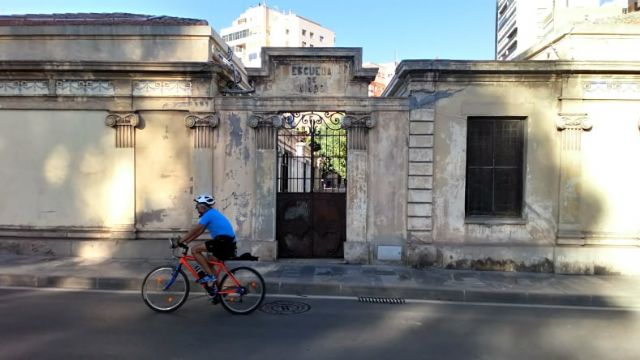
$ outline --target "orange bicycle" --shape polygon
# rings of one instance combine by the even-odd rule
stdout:
[[[190,290],[189,280],[182,268],[187,269],[194,279],[198,279],[197,271],[189,263],[195,261],[194,257],[187,255],[189,248],[186,244],[176,244],[175,240],[170,240],[172,249],[182,248],[182,254],[173,256],[178,259],[177,265],[165,265],[154,269],[145,276],[142,285],[142,297],[146,305],[155,311],[164,313],[174,311],[181,307],[187,300]],[[218,292],[214,295],[210,295],[214,304],[220,301],[225,309],[234,314],[249,314],[258,308],[264,299],[266,292],[264,281],[261,275],[252,268],[244,266],[228,269],[222,260],[208,260],[217,279],[221,279],[218,284]],[[199,284],[204,288],[207,284]]]

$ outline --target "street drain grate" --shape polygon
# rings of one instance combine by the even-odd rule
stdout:
[[[270,314],[279,315],[289,315],[300,314],[310,310],[310,305],[301,302],[287,301],[277,301],[273,302],[262,305],[260,311]]]
[[[359,303],[360,302],[370,303],[391,304],[405,304],[405,299],[401,298],[397,298],[375,297],[362,297],[362,296],[358,298]]]

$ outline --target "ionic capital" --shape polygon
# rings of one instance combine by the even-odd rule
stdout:
[[[282,127],[284,122],[282,114],[272,113],[255,113],[249,117],[247,125],[252,128],[264,127],[266,126],[271,127],[278,128]]]
[[[186,127],[190,128],[201,127],[207,127],[214,128],[218,125],[220,121],[219,116],[215,113],[191,113],[185,117],[185,123]]]
[[[115,142],[116,148],[131,148],[135,147],[135,129],[140,123],[138,115],[130,112],[124,112],[120,113],[116,112],[110,112],[105,119],[105,125],[113,128],[116,130],[115,135]]]
[[[134,113],[109,113],[105,120],[105,125],[111,127],[124,126],[128,126],[135,127],[139,125],[139,117]]]
[[[342,128],[346,129],[355,128],[365,128],[370,129],[376,126],[376,120],[369,114],[349,114],[344,117],[341,124]]]
[[[557,130],[562,131],[567,129],[572,130],[583,130],[587,131],[592,129],[593,125],[588,118],[587,114],[559,114],[559,117],[556,121],[556,126]]]

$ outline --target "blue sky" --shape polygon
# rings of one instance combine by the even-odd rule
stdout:
[[[284,11],[289,10],[304,17],[311,19],[336,32],[336,46],[363,47],[364,61],[375,62],[387,62],[405,59],[453,59],[490,60],[494,59],[495,0],[470,0],[464,1],[438,0],[268,0],[268,6]],[[205,19],[217,31],[227,26],[248,7],[257,5],[259,0],[94,0],[0,0],[0,14],[87,12],[124,12],[155,15],[164,15]]]

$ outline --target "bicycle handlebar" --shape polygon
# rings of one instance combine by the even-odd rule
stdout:
[[[178,247],[188,250],[190,248],[185,243],[179,242],[180,238],[178,237],[174,238],[169,238],[171,249],[174,249]]]

